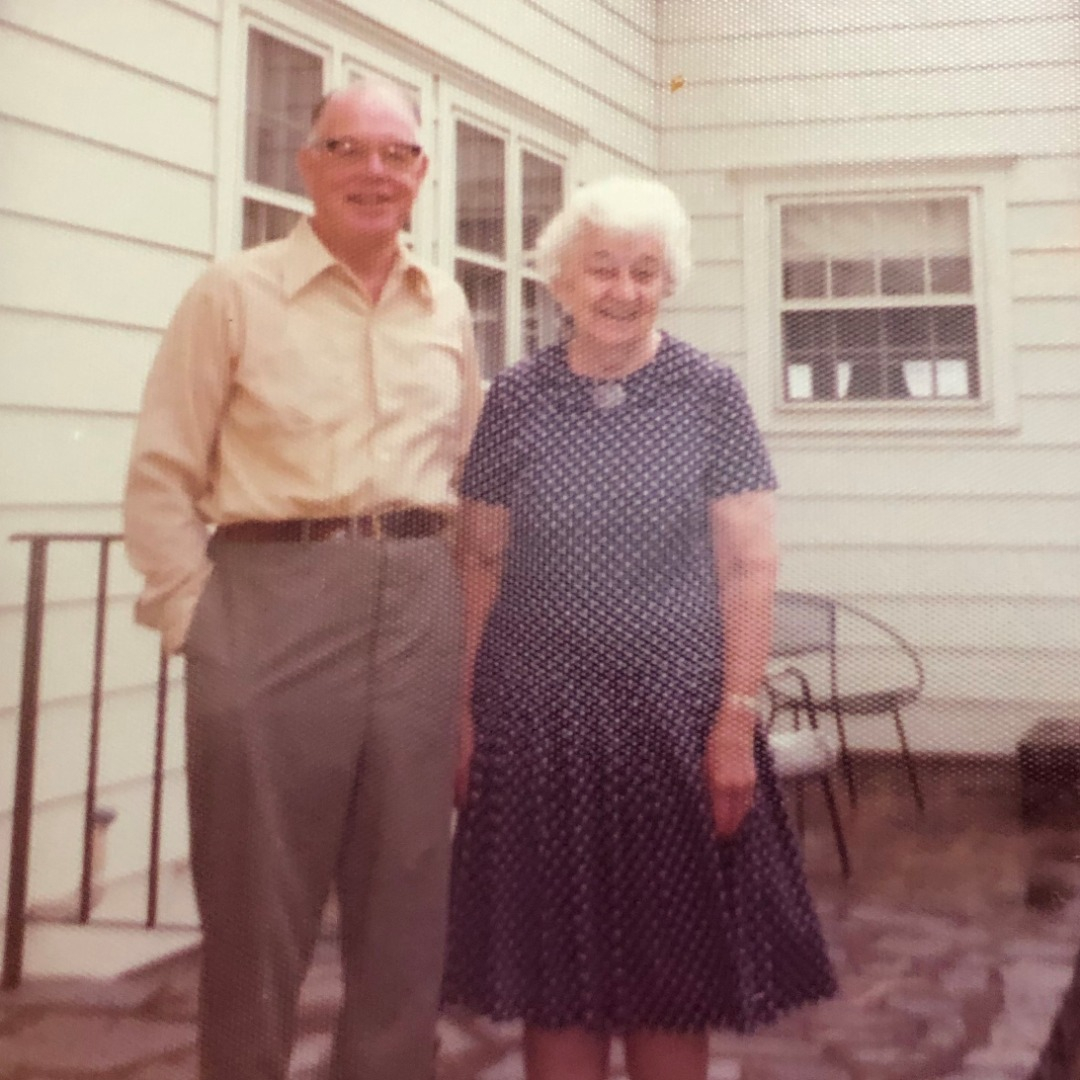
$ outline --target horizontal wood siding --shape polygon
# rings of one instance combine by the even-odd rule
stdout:
[[[97,0],[92,4],[5,0],[0,7],[0,137],[8,166],[0,174],[0,314],[0,610],[0,759],[0,887],[6,881],[28,546],[6,540],[15,532],[116,531],[120,525],[119,502],[135,413],[156,343],[180,295],[206,264],[214,248],[218,51],[217,0]],[[50,554],[41,692],[31,897],[71,896],[77,885],[91,680],[97,550],[90,546],[58,545]],[[144,869],[147,849],[158,643],[155,636],[133,625],[131,607],[139,583],[116,547],[110,571],[99,799],[119,812],[109,838],[109,875],[120,876]],[[170,778],[163,852],[168,860],[186,851],[179,691],[177,687],[167,756]]]
[[[1071,0],[1035,0],[1019,8],[954,0],[877,0],[857,5],[838,0],[715,5],[703,0],[675,0],[659,5],[661,71],[685,84],[661,98],[661,174],[683,198],[694,219],[697,265],[693,282],[672,304],[667,323],[741,371],[745,365],[742,193],[733,170],[767,168],[779,178],[832,163],[892,162],[907,176],[907,160],[1006,158],[1011,350],[1019,393],[1017,430],[1000,435],[775,436],[772,447],[781,482],[780,521],[785,586],[835,592],[890,620],[917,645],[928,667],[928,700],[915,712],[914,741],[924,748],[1009,752],[1023,723],[1045,708],[1080,709],[1080,632],[1075,614],[1080,592],[1080,462],[1080,12]],[[865,745],[896,745],[887,726],[868,724]],[[997,727],[982,723],[992,711]]]

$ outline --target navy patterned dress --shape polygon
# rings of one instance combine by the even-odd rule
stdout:
[[[593,383],[570,372],[564,345],[544,350],[494,381],[461,482],[465,497],[509,508],[511,527],[501,587],[487,624],[476,663],[473,704],[476,739],[469,798],[455,836],[445,1001],[499,1019],[520,1018],[541,1028],[574,1025],[611,1033],[647,1028],[690,1031],[713,1027],[749,1031],[787,1009],[833,994],[835,982],[764,742],[758,738],[759,782],[754,807],[732,840],[716,838],[702,768],[705,739],[721,699],[721,624],[707,511],[716,497],[775,487],[774,476],[744,395],[733,372],[666,334],[653,362],[626,378],[614,399],[598,400]]]

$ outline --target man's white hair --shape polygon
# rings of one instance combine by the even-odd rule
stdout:
[[[568,269],[566,262],[569,251],[585,227],[593,226],[612,231],[655,236],[662,242],[669,281],[669,295],[681,287],[690,273],[691,263],[689,217],[672,190],[658,181],[624,176],[613,176],[584,185],[573,193],[562,210],[546,225],[538,239],[535,252],[537,270],[547,285]]]

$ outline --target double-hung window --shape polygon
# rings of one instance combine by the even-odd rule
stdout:
[[[979,399],[977,308],[973,291],[968,199],[957,196],[925,199],[794,202],[779,206],[782,284],[780,310],[785,400]]]
[[[975,178],[963,176],[870,175],[860,188],[859,178],[797,182],[761,179],[747,183],[745,257],[747,277],[748,385],[764,425],[778,431],[1000,429],[1012,423],[1014,399],[1008,343],[1008,296],[1003,269],[1007,254],[997,177],[991,169]]]
[[[447,249],[452,252],[454,274],[466,293],[472,310],[483,374],[489,378],[530,350],[557,340],[562,325],[558,307],[538,281],[532,253],[541,228],[562,204],[565,181],[565,156],[510,117],[463,104],[458,98],[451,106],[447,138],[443,144],[443,157],[453,165],[453,183],[448,185],[445,206]]]

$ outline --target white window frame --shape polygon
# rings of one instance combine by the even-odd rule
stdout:
[[[521,225],[523,208],[522,189],[522,154],[529,152],[558,164],[562,170],[564,202],[573,189],[570,144],[554,137],[523,117],[495,107],[445,83],[441,88],[439,159],[446,166],[441,172],[439,251],[445,253],[441,261],[447,271],[453,276],[458,258],[504,272],[505,367],[511,367],[521,359],[524,322],[522,287],[524,280],[540,280],[522,246]],[[504,140],[506,148],[505,195],[505,254],[500,257],[458,245],[456,230],[457,171],[456,126],[459,120]]]
[[[1017,429],[1017,396],[1011,328],[1006,219],[1006,182],[1012,158],[959,162],[904,162],[840,168],[736,170],[732,178],[742,187],[743,239],[747,360],[746,389],[763,431],[780,434],[852,433],[1001,432]],[[806,201],[854,201],[870,197],[919,200],[960,196],[970,199],[972,295],[977,314],[979,398],[785,400],[781,319],[782,272],[779,206]]]

